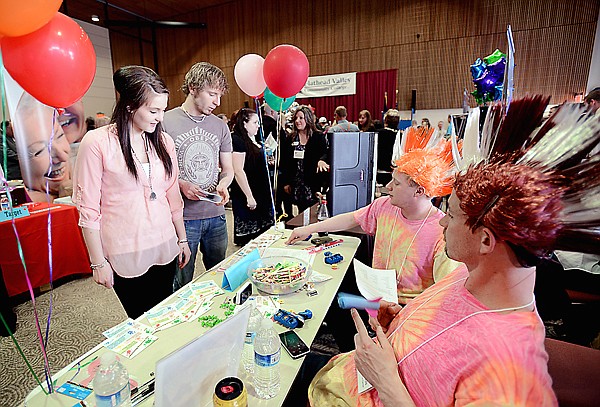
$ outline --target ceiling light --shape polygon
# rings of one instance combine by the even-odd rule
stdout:
[[[98,16],[96,15],[92,15],[91,18],[91,20],[95,22],[99,22],[100,20]]]

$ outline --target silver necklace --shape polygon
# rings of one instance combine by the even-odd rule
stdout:
[[[149,152],[148,147],[148,142],[147,138],[144,138],[144,148],[148,158],[148,169],[149,167],[148,176],[149,183],[151,194],[150,192],[149,200],[152,201],[156,200],[157,196],[155,192],[153,191],[152,180],[152,176],[151,172],[152,166],[150,160]],[[143,164],[139,158],[137,156],[133,148],[131,150],[134,157],[139,163],[143,172]]]
[[[413,236],[411,241],[406,251],[397,275],[396,280],[399,285],[402,275],[403,268],[409,252],[416,238],[418,233],[420,232],[424,225],[427,221],[431,213],[433,206],[431,206],[428,211],[428,213],[416,232]],[[392,245],[392,237],[389,244],[388,252],[385,269],[388,269],[389,265],[390,258]],[[393,237],[396,221],[398,217],[398,212],[401,208],[396,208],[396,215],[394,218],[394,222],[392,227],[391,236]]]
[[[182,103],[182,105],[180,107],[181,109],[188,117],[190,119],[196,123],[199,123],[203,122],[206,116],[207,115],[201,115],[199,119],[192,116],[185,108]]]

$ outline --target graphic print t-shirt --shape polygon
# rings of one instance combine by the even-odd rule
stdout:
[[[204,190],[210,192],[214,192],[219,180],[219,158],[221,152],[232,152],[231,134],[224,122],[214,115],[193,117],[201,122],[193,121],[181,108],[177,107],[165,113],[163,124],[164,130],[174,139],[181,179],[194,183]],[[197,219],[207,219],[224,214],[224,207],[205,201],[196,201],[188,200],[182,193],[184,201],[184,219],[188,220]]]

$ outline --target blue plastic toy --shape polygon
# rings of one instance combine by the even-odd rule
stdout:
[[[342,261],[343,261],[343,257],[341,254],[337,253],[338,254],[333,254],[325,257],[324,261],[326,262],[324,263],[331,265],[336,264]]]
[[[307,309],[303,312],[297,314],[281,309],[274,315],[274,320],[283,326],[289,329],[302,328],[306,319],[311,319],[313,315],[311,311]]]

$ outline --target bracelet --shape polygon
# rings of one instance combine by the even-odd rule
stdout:
[[[186,243],[188,243],[188,239],[186,238],[187,239],[182,239],[177,242],[177,244]]]
[[[108,262],[108,259],[104,258],[104,261],[98,264],[91,264],[90,266],[91,270],[95,271],[96,270],[100,268],[101,268],[105,267]]]

